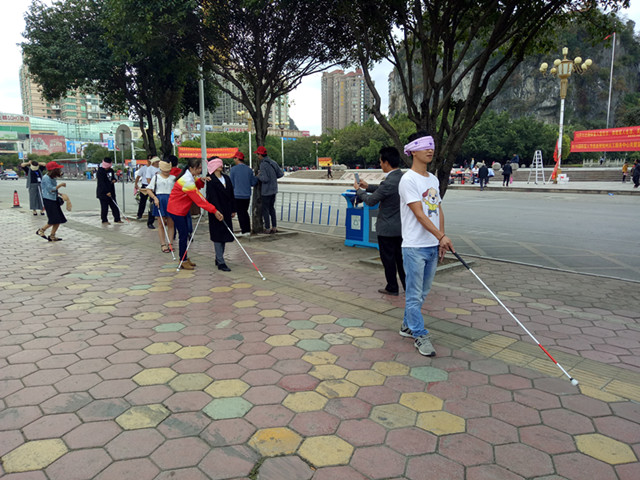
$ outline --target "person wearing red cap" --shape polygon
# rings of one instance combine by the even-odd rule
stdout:
[[[264,233],[277,233],[277,224],[275,208],[275,200],[278,190],[277,179],[282,177],[284,173],[276,163],[267,156],[267,149],[263,146],[259,146],[255,152],[261,160],[260,167],[257,178],[261,183],[262,205],[262,212],[264,223]]]
[[[229,175],[234,188],[234,192],[238,221],[242,232],[236,236],[245,236],[250,235],[251,230],[250,217],[248,212],[252,191],[252,187],[256,185],[258,181],[254,174],[252,169],[244,163],[244,156],[242,152],[238,151],[233,157],[235,164],[231,169]]]
[[[47,174],[42,178],[42,192],[44,207],[47,214],[47,224],[36,231],[37,235],[52,242],[63,240],[55,235],[61,224],[67,221],[62,211],[61,206],[58,202],[58,190],[63,187],[66,187],[66,183],[62,183],[58,184],[56,179],[62,176],[62,170],[63,166],[53,161],[46,163]],[[51,233],[48,237],[45,231],[52,227]]]

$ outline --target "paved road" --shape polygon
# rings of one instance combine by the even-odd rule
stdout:
[[[483,192],[476,190],[449,190],[444,201],[448,232],[461,253],[567,270],[640,281],[640,225],[635,217],[638,200],[635,196],[557,193],[508,192],[490,189]],[[286,226],[344,236],[345,201],[338,195],[345,190],[345,186],[326,186],[282,184],[280,190],[284,195],[278,199],[277,210],[286,218],[294,219],[295,205],[290,211],[287,204],[303,198],[324,198],[323,219],[328,214],[328,204],[332,205],[331,229],[323,221],[321,226],[309,225],[311,204],[309,200],[305,226],[301,226],[303,199],[300,203],[298,224],[285,222]],[[67,191],[71,195],[75,211],[98,211],[98,204],[94,197],[95,182],[70,181]],[[28,208],[28,196],[22,180],[18,182],[0,181],[0,207],[11,204],[14,189],[18,190],[24,208]],[[127,184],[124,203],[122,199],[121,186],[117,187],[118,201],[129,215],[133,217],[135,203],[132,197],[132,184]],[[314,207],[314,223],[318,224],[319,201]],[[337,206],[340,210],[337,228],[335,224]]]

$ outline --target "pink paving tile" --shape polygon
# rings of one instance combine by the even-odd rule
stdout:
[[[619,403],[614,403],[610,404],[611,407],[615,415],[624,418],[633,422],[640,423],[640,404],[636,403],[628,402],[621,402]]]
[[[543,425],[535,426],[520,428],[520,438],[521,442],[531,446],[541,451],[551,454],[555,454],[572,452],[576,450],[573,437],[557,430]]]
[[[635,480],[640,477],[640,462],[636,462],[632,464],[619,465],[615,467],[616,472],[618,475],[619,480]]]
[[[410,480],[423,480],[427,477],[442,480],[459,480],[464,478],[464,469],[461,465],[446,458],[438,454],[430,454],[411,458],[407,465],[405,476]]]
[[[279,427],[287,425],[290,422],[294,415],[292,411],[281,405],[263,405],[259,406],[255,406],[243,417],[258,428]]]
[[[421,429],[414,427],[407,427],[409,428],[395,429],[390,431],[387,436],[385,444],[389,447],[404,455],[410,456],[417,455],[422,455],[434,452],[438,441],[438,437]]]
[[[327,467],[318,469],[312,478],[312,480],[368,480],[363,475],[349,466],[341,466],[337,467]]]
[[[253,434],[257,428],[242,418],[235,418],[233,419],[220,420],[211,422],[207,428],[201,432],[200,437],[204,439],[207,443],[213,447],[220,447],[245,443]]]
[[[531,380],[516,375],[510,374],[503,374],[499,375],[495,375],[491,376],[490,383],[500,388],[511,390],[517,390],[531,388],[532,384]]]
[[[100,421],[81,424],[62,438],[70,449],[79,449],[97,447],[103,446],[120,433],[121,429],[115,421]]]
[[[307,412],[296,414],[295,416],[288,426],[304,436],[311,436],[330,435],[335,433],[340,421],[338,418],[328,413],[321,411],[317,411],[313,412]]]
[[[171,396],[174,392],[168,385],[152,385],[150,386],[142,386],[135,389],[125,397],[125,400],[132,405],[146,405],[150,404],[163,403],[163,401]]]
[[[460,385],[456,385],[449,382],[433,382],[428,384],[426,391],[431,394],[434,395],[443,400],[447,400],[464,399],[467,395],[467,388]]]
[[[560,408],[560,402],[557,396],[534,389],[525,389],[514,392],[514,400],[519,403],[538,410],[543,410],[555,408]]]
[[[476,465],[493,462],[493,450],[490,444],[468,434],[463,433],[461,434],[444,436],[440,441],[438,452],[442,455],[466,466]]]
[[[198,411],[205,407],[211,400],[211,397],[203,391],[187,391],[185,392],[179,392],[175,393],[165,400],[163,403],[171,412],[175,413],[191,411]]]
[[[6,405],[10,407],[17,406],[39,405],[50,398],[54,397],[57,393],[53,387],[46,385],[48,386],[25,387],[5,397]]]
[[[298,456],[286,456],[282,457],[270,458],[266,459],[259,469],[259,476],[261,480],[309,480],[314,475],[315,470],[306,463]]]
[[[72,430],[80,424],[80,420],[75,414],[65,413],[66,414],[48,415],[40,418],[22,429],[25,436],[28,440],[33,440],[49,438],[57,438]]]
[[[300,359],[287,359],[285,360],[280,360],[275,363],[272,368],[278,372],[284,375],[288,375],[303,374],[309,372],[313,366],[307,362]]]
[[[491,412],[493,417],[515,426],[520,427],[528,425],[536,425],[541,423],[539,411],[514,402],[506,402],[503,403],[492,405]]]
[[[108,480],[134,478],[137,480],[154,480],[160,471],[149,459],[133,459],[114,462],[108,466],[105,470],[98,475],[94,480]]]
[[[467,370],[468,371],[454,371],[449,374],[449,381],[453,382],[453,383],[469,387],[474,386],[484,385],[488,384],[488,376],[484,374]]]
[[[54,479],[77,480],[87,480],[94,479],[100,471],[101,471],[111,463],[111,459],[103,449],[87,449],[83,450],[73,451],[66,454],[47,467],[45,471],[49,478]]]
[[[365,387],[359,387],[356,397],[372,405],[380,405],[393,403],[397,402],[401,394],[397,391],[385,386],[369,386]]]
[[[567,396],[561,398],[561,402],[564,408],[571,410],[589,417],[593,417],[610,415],[611,411],[607,403],[602,401],[579,394],[575,395]]]
[[[638,424],[621,418],[610,416],[612,417],[602,417],[593,419],[597,432],[628,444],[640,443],[640,429]]]
[[[3,432],[0,436],[0,456],[2,456],[24,443],[24,438],[19,430],[14,430],[12,431],[7,431]]]
[[[164,437],[154,429],[139,429],[141,430],[124,431],[108,443],[105,448],[111,457],[116,460],[145,457],[152,453],[159,446],[165,441]]]
[[[427,387],[426,383],[422,381],[412,377],[400,376],[391,376],[393,377],[388,377],[384,384],[386,386],[390,388],[404,393],[415,392],[424,392]]]
[[[35,406],[26,406],[22,407],[13,407],[0,410],[0,431],[13,430],[20,429],[41,417],[41,414],[39,408]]]
[[[466,480],[524,480],[524,478],[496,465],[481,465],[468,468],[466,474]]]
[[[183,468],[185,469],[170,470],[166,470],[160,473],[154,480],[208,480],[209,477],[205,475],[202,471],[197,468]]]
[[[274,347],[262,341],[257,341],[259,342],[254,342],[244,343],[238,347],[238,351],[239,351],[247,355],[252,355],[267,354]]]
[[[276,384],[283,376],[282,374],[277,371],[269,369],[262,369],[260,370],[251,370],[246,373],[242,375],[241,379],[250,385],[255,386],[263,386]]]
[[[205,372],[205,373],[211,377],[215,380],[228,379],[234,379],[242,377],[248,370],[244,367],[235,363],[234,363],[227,364],[215,365]]]
[[[105,400],[96,400],[90,403],[78,410],[78,416],[85,422],[108,420],[114,419],[130,407],[130,405],[125,399],[107,399]]]
[[[613,467],[586,455],[579,453],[568,453],[570,454],[559,455],[555,456],[553,460],[558,474],[570,480],[582,480],[587,478],[600,479],[613,479],[616,477]]]
[[[480,385],[482,386],[469,387],[467,395],[471,398],[487,403],[492,404],[507,402],[512,399],[512,393],[506,390],[490,385]]]
[[[244,446],[231,446],[227,447],[221,447],[212,449],[202,461],[199,466],[212,480],[217,480],[228,479],[240,476],[246,476],[251,472],[255,464],[259,458],[258,454],[248,447]]]
[[[468,399],[452,400],[447,400],[444,405],[444,410],[448,412],[459,416],[466,419],[478,417],[485,417],[490,415],[490,406],[487,404],[473,399],[467,398]]]
[[[365,447],[356,449],[351,460],[350,465],[371,479],[386,479],[403,474],[405,466],[405,458],[401,455],[385,446],[374,446],[372,447]]]
[[[95,399],[114,398],[123,397],[138,387],[136,383],[128,379],[118,379],[116,380],[107,380],[102,382],[89,390],[89,392]]]
[[[44,402],[40,406],[44,414],[65,413],[73,412],[77,411],[92,401],[92,397],[86,392],[75,392],[71,393],[67,393],[59,394]]]
[[[545,453],[528,446],[521,444],[509,444],[505,445],[500,445],[495,447],[495,463],[509,470],[525,477],[541,476],[554,473],[551,457]]]
[[[387,430],[379,424],[369,419],[358,419],[354,420],[348,420],[341,422],[336,434],[355,447],[378,445],[384,443]]]
[[[368,417],[371,409],[371,405],[357,398],[335,398],[329,400],[325,406],[325,411],[342,419],[359,419]]]
[[[298,347],[292,346],[281,346],[279,347],[275,347],[270,350],[268,354],[279,360],[292,359],[300,359],[306,352]]]
[[[154,451],[150,458],[155,464],[163,470],[168,469],[173,469],[196,466],[202,460],[209,450],[209,446],[202,440],[194,437],[182,438],[166,441]]]
[[[467,420],[467,432],[473,435],[494,445],[518,442],[519,440],[517,428],[498,419],[488,417],[486,418],[478,418]]]
[[[177,362],[170,367],[179,374],[190,373],[200,373],[205,371],[213,366],[209,360],[205,359],[184,359]]]
[[[242,396],[251,403],[255,405],[278,404],[287,396],[288,392],[274,385],[265,385],[263,386],[258,386],[252,387],[243,394]],[[246,381],[245,377],[242,379]]]
[[[194,436],[197,435],[207,427],[211,423],[211,419],[205,414],[201,412],[186,412],[182,413],[176,413],[171,415],[160,424],[157,428],[159,432],[163,434],[167,438],[174,438]]]
[[[320,382],[320,380],[310,375],[306,374],[301,374],[299,375],[289,375],[282,378],[278,383],[279,386],[288,391],[291,392],[310,391],[315,389]]]

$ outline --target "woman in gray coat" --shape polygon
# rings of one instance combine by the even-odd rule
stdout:
[[[30,208],[32,211],[34,216],[37,216],[37,210],[40,210],[40,215],[45,215],[41,189],[41,185],[43,174],[43,172],[46,168],[44,163],[39,163],[35,161],[28,161],[21,164],[21,167],[25,173],[26,179],[26,186],[29,192],[29,198]]]

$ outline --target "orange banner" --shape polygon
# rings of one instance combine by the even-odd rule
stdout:
[[[331,166],[333,165],[331,157],[319,157],[318,159],[318,163],[320,167],[326,167]]]
[[[207,148],[207,159],[213,156],[217,156],[224,159],[232,158],[238,152],[238,148]],[[201,158],[201,149],[196,147],[178,147],[178,157],[183,158]]]

